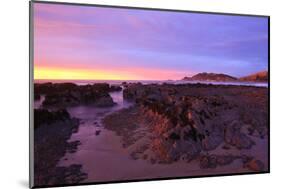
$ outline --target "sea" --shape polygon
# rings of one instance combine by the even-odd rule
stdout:
[[[268,83],[266,82],[225,82],[205,81],[194,81],[174,80],[48,80],[42,79],[44,80],[35,80],[34,83],[44,83],[48,82],[57,83],[63,83],[67,82],[74,83],[78,85],[84,85],[98,83],[107,83],[111,85],[120,85],[124,82],[129,83],[133,83],[152,84],[161,84],[165,83],[172,84],[194,84],[199,83],[204,84],[223,85],[230,85],[249,86],[264,87],[268,87]]]

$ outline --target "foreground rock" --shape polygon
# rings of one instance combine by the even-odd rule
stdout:
[[[104,119],[104,123],[107,128],[115,131],[118,135],[123,136],[124,147],[129,147],[140,141],[145,141],[142,145],[138,146],[132,153],[134,159],[142,158],[150,161],[154,163],[171,163],[178,160],[191,161],[197,159],[199,160],[201,168],[214,168],[231,164],[234,160],[239,160],[242,170],[244,158],[260,152],[252,152],[251,149],[256,145],[256,141],[264,140],[267,144],[268,128],[268,113],[267,88],[236,86],[225,86],[197,84],[174,85],[170,84],[156,85],[128,84],[124,91],[124,98],[136,102],[136,106],[108,116]],[[243,167],[245,167],[251,170],[258,170],[263,171],[268,169],[265,165],[261,170],[260,163],[255,162]],[[266,160],[266,156],[259,156]],[[234,154],[229,154],[229,149]],[[208,154],[212,151],[212,155]]]
[[[73,83],[44,83],[42,84],[35,84],[34,87],[35,96],[41,95],[45,95],[45,99],[43,102],[43,107],[62,107],[75,106],[83,104],[90,105],[94,105],[98,107],[108,107],[116,105],[109,94],[109,92],[122,90],[121,86],[111,86],[105,83],[99,83],[91,85],[86,85],[80,86]]]
[[[71,184],[78,183],[83,180],[88,176],[80,170],[83,166],[74,164],[68,167],[57,167],[57,164],[61,158],[65,155],[66,152],[75,152],[78,145],[79,145],[79,141],[71,142],[67,142],[70,137],[72,133],[77,132],[79,121],[78,119],[72,118],[70,116],[66,110],[50,111],[42,109],[34,109],[34,128],[35,126],[34,135],[34,182],[35,186],[46,186],[62,184]]]
[[[50,125],[54,123],[61,122],[63,122],[71,120],[69,113],[64,109],[61,109],[57,111],[49,111],[45,109],[35,109],[34,112],[34,128],[36,129],[40,127],[41,126],[46,125]]]

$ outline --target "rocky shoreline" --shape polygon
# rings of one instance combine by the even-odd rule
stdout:
[[[242,169],[246,169],[250,172],[264,172],[268,170],[267,150],[268,136],[267,88],[240,86],[193,84],[174,85],[170,84],[156,85],[157,84],[144,85],[140,84],[128,84],[123,93],[125,99],[136,102],[135,106],[129,109],[120,111],[106,117],[103,122],[106,128],[114,131],[122,138],[123,148],[131,148],[131,157],[135,159],[143,159],[152,163],[169,164],[178,161],[197,161],[202,169],[214,169],[219,166],[225,166],[230,164],[235,161],[239,161],[239,165]],[[234,173],[230,169],[228,173]]]
[[[64,155],[76,153],[81,142],[77,139],[69,140],[78,130],[82,121],[70,115],[69,110],[76,106],[89,106],[93,108],[112,108],[117,106],[109,93],[123,90],[123,98],[127,101],[131,101],[130,106],[107,115],[103,118],[102,123],[104,129],[112,131],[121,138],[122,146],[126,153],[132,160],[144,160],[148,170],[151,164],[159,165],[157,169],[151,168],[155,173],[161,170],[161,166],[184,162],[187,172],[191,163],[193,168],[198,167],[196,174],[205,174],[251,172],[266,172],[268,168],[268,153],[267,149],[268,139],[268,97],[268,89],[260,87],[201,84],[150,84],[144,85],[140,83],[123,83],[124,90],[119,86],[112,86],[106,83],[80,86],[72,83],[46,83],[42,84],[35,84],[35,101],[40,103],[34,110],[34,160],[35,186],[42,186],[80,183],[87,181],[89,175],[83,171],[83,165],[77,161],[61,166],[60,161],[69,157]],[[94,136],[99,137],[107,132],[96,130]],[[176,168],[172,166],[173,172],[170,176],[178,175]],[[130,162],[131,167],[136,163]]]
[[[82,165],[78,164],[74,164],[66,167],[57,166],[59,160],[67,153],[75,153],[80,142],[79,141],[67,142],[73,133],[77,132],[79,125],[79,119],[72,117],[65,108],[84,104],[91,105],[98,107],[110,107],[115,105],[108,92],[123,90],[120,86],[111,86],[108,84],[104,83],[80,86],[73,83],[43,83],[34,85],[34,100],[39,101],[44,95],[44,98],[41,105],[34,110],[34,172],[35,177],[34,182],[36,186],[43,186],[63,184],[70,184],[79,183],[87,177],[87,174],[82,172]]]
[[[82,171],[82,165],[78,164],[73,164],[66,167],[58,166],[59,161],[67,153],[75,153],[80,142],[78,141],[68,142],[72,134],[77,132],[80,124],[80,120],[70,115],[66,108],[82,105],[88,105],[96,107],[111,107],[115,105],[109,93],[115,91],[119,91],[123,89],[120,86],[110,85],[106,83],[101,83],[90,85],[85,85],[81,86],[73,83],[36,83],[34,86],[34,98],[35,102],[43,101],[34,110],[34,176],[35,174],[34,183],[37,186],[44,186],[66,184],[73,184],[81,182],[87,178],[87,174]]]

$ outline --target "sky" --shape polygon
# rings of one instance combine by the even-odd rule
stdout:
[[[45,79],[118,80],[179,80],[186,76],[191,76],[201,72],[223,73],[238,77],[245,76],[257,72],[267,70],[268,64],[268,20],[264,17],[234,16],[227,15],[174,12],[149,10],[111,8],[54,4],[34,3],[34,79]]]

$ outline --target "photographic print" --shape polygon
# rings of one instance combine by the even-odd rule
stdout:
[[[31,117],[31,187],[43,187],[150,180],[259,173],[269,173],[269,17],[265,16],[239,15],[151,9],[58,3],[31,2]]]

